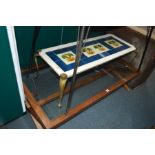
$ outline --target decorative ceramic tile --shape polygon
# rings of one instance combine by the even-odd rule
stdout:
[[[58,57],[66,64],[67,64],[67,65],[75,62],[75,55],[72,51],[68,51],[60,54],[57,54]]]
[[[96,44],[84,47],[82,50],[83,50],[83,54],[87,56],[87,57],[91,57],[98,54],[105,52],[109,50],[108,48],[99,43]]]
[[[122,44],[117,41],[113,39],[111,39],[104,42],[108,43],[107,44],[114,48],[117,48],[123,46]]]

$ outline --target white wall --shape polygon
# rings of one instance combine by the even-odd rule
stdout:
[[[147,31],[147,27],[145,26],[130,26],[128,27],[144,35],[146,35]],[[151,38],[155,40],[155,30],[154,30]]]
[[[17,82],[19,90],[19,92],[21,100],[23,111],[24,113],[26,110],[25,102],[25,97],[23,88],[22,79],[20,67],[18,55],[16,40],[15,36],[14,27],[12,26],[7,26],[7,31],[10,45],[12,56],[15,70]]]

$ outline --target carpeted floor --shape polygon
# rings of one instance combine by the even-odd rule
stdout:
[[[110,95],[93,106],[89,108],[58,128],[63,129],[91,129],[95,128],[100,129],[143,129],[148,128],[153,125],[155,125],[155,97],[154,93],[155,87],[155,70],[144,84],[131,91],[127,91],[123,88],[121,88]],[[73,99],[76,104],[81,101],[89,97],[109,84],[115,80],[112,76],[108,76],[103,79],[98,80],[85,87],[81,88],[75,92],[74,99]],[[57,85],[52,84],[58,80],[54,74],[49,71],[49,69],[46,69],[40,74],[40,78],[38,82],[42,82],[42,84],[38,90],[42,90],[42,96],[49,94],[47,93],[57,89]],[[21,117],[1,127],[3,129],[32,129],[36,128],[29,113],[26,113]],[[47,106],[48,105],[44,106],[44,109],[47,113],[50,118],[52,118],[62,112],[56,111],[56,100],[55,103],[51,103]],[[48,85],[52,85],[54,86],[48,88],[50,89],[45,91],[44,87],[50,86]],[[66,94],[64,101],[68,98]],[[29,86],[33,89],[33,85]],[[27,82],[32,84],[32,82],[28,81]],[[53,113],[51,110],[52,107]],[[51,78],[53,79],[51,82]],[[49,76],[46,75],[49,74]]]

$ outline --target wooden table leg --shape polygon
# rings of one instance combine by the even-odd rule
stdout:
[[[113,72],[112,70],[112,74],[120,79],[124,79],[124,80],[126,79],[122,77],[118,72],[114,70]],[[129,86],[128,86],[126,82],[123,86],[125,90],[130,91],[131,90]]]

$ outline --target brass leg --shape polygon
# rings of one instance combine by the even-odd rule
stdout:
[[[63,73],[63,74],[60,75],[59,87],[60,91],[60,95],[58,105],[59,108],[63,107],[62,106],[62,99],[64,94],[64,90],[66,85],[67,79],[67,75]]]

